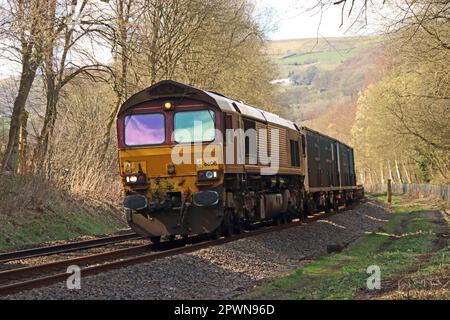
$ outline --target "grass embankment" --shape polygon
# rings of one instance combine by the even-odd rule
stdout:
[[[394,197],[392,206],[393,212],[392,219],[384,226],[384,232],[374,233],[365,236],[356,244],[337,254],[320,257],[298,269],[287,277],[257,288],[251,292],[240,297],[246,299],[361,299],[384,298],[393,299],[416,298],[425,298],[450,299],[448,288],[450,277],[450,251],[448,246],[449,226],[448,220],[441,214],[442,204],[436,203],[432,204],[430,199],[413,200],[401,197]],[[381,289],[368,291],[366,284],[368,276],[367,267],[372,265],[380,266],[381,273]],[[385,201],[386,196],[378,196],[378,198]]]
[[[2,175],[0,181],[0,250],[45,242],[55,240],[63,240],[85,235],[100,235],[113,233],[126,226],[120,214],[113,206],[90,199],[75,198],[66,192],[57,189],[47,183],[32,177],[9,175]]]

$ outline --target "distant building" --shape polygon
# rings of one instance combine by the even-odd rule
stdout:
[[[289,85],[291,84],[291,79],[289,78],[285,78],[281,79],[277,79],[270,82],[272,84]]]

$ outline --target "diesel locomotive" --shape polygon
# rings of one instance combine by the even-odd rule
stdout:
[[[231,235],[257,222],[266,221],[285,223],[294,218],[301,218],[318,211],[337,210],[340,205],[348,205],[363,194],[362,186],[356,186],[353,149],[337,140],[296,124],[277,115],[214,92],[210,92],[170,80],[165,80],[137,93],[124,102],[118,113],[117,120],[118,152],[121,178],[123,182],[125,195],[123,204],[130,227],[137,233],[157,242],[163,237],[170,240],[178,236],[186,237],[190,235],[205,234],[215,237]]]

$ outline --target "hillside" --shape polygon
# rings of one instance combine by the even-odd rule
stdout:
[[[306,125],[350,143],[350,130],[353,123],[355,111],[355,104],[360,92],[366,84],[377,78],[378,72],[376,64],[383,51],[383,39],[379,37],[347,37],[343,38],[302,39],[275,41],[270,41],[265,53],[278,65],[279,73],[276,79],[289,79],[289,84],[277,84],[279,95],[279,113],[283,116],[292,120],[302,125]]]

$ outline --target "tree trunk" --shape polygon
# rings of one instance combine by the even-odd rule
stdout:
[[[403,183],[403,182],[400,172],[398,162],[399,161],[395,160],[395,167],[398,179],[399,182],[402,183]]]
[[[390,164],[390,160],[388,160],[388,168],[389,178],[392,182],[396,182],[393,180],[392,172]]]
[[[154,10],[154,15],[152,18],[152,36],[150,50],[150,66],[151,84],[153,85],[156,81],[157,77],[158,59],[158,47],[157,47],[159,35],[160,20],[158,15],[159,9],[159,3],[155,3],[155,7],[158,7],[158,10]]]
[[[365,184],[364,176],[363,173],[363,169],[359,169],[360,180],[363,185]]]
[[[363,183],[364,184],[366,184],[366,170],[365,168],[361,170],[361,175]]]
[[[411,184],[412,182],[410,176],[406,167],[404,163],[405,162],[402,162],[402,166],[406,177],[408,183]]]
[[[100,153],[100,158],[103,160],[106,155],[110,140],[110,132],[115,120],[118,111],[121,105],[128,96],[127,81],[129,61],[129,45],[128,32],[130,16],[130,10],[131,2],[127,3],[123,0],[118,2],[117,22],[119,38],[115,44],[120,49],[114,58],[119,59],[120,70],[117,76],[117,81],[114,85],[114,90],[116,97],[116,101],[108,117],[104,137],[103,147]]]
[[[56,73],[54,70],[54,51],[56,35],[55,32],[55,27],[56,1],[53,0],[48,3],[47,18],[47,25],[46,25],[43,49],[43,70],[45,75],[46,93],[46,111],[44,121],[38,140],[38,144],[35,150],[33,161],[34,172],[41,174],[44,170],[49,138],[53,131],[54,124],[56,119],[56,106],[59,93],[56,82]],[[64,60],[62,65],[64,67]]]
[[[14,102],[13,111],[11,119],[8,142],[2,161],[2,170],[17,172],[19,159],[19,145],[20,127],[23,120],[22,119],[24,115],[26,102],[36,75],[37,64],[33,64],[31,61],[31,53],[30,50],[23,54],[22,71],[17,95]]]
[[[381,184],[385,184],[385,183],[384,175],[383,168],[384,170],[383,165],[380,161],[380,170]]]
[[[55,87],[55,81],[54,77],[50,77],[47,82],[47,99],[46,112],[44,121],[43,126],[39,138],[38,144],[36,148],[35,155],[33,160],[34,164],[34,169],[35,173],[42,173],[46,159],[47,153],[49,146],[49,140],[53,132],[56,120],[57,114],[57,106],[59,94],[59,89]]]

